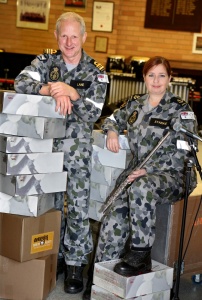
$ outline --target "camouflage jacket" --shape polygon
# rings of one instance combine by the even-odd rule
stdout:
[[[102,128],[106,133],[109,129],[118,133],[118,134],[126,130],[131,150],[134,156],[134,166],[137,167],[148,155],[155,147],[161,139],[170,130],[170,134],[146,163],[144,167],[147,171],[147,173],[153,173],[170,172],[170,175],[176,178],[177,181],[179,178],[183,179],[185,172],[184,173],[185,161],[190,157],[191,153],[187,148],[187,136],[182,132],[173,130],[173,125],[177,122],[179,122],[190,131],[196,133],[197,123],[195,116],[189,105],[183,100],[169,92],[167,92],[161,100],[158,106],[151,109],[145,109],[148,96],[147,94],[140,97],[136,96],[132,97],[109,117],[104,121]],[[193,185],[196,185],[196,175],[193,171]],[[195,146],[197,147],[197,141],[194,141]]]
[[[94,124],[100,116],[105,101],[108,79],[106,74],[102,65],[98,63],[83,51],[82,52],[82,57],[77,67],[69,71],[68,71],[60,51],[54,54],[47,54],[39,55],[32,61],[30,66],[28,66],[16,77],[14,86],[17,93],[35,94],[39,94],[39,90],[41,89],[42,85],[52,81],[53,82],[59,81],[64,82],[75,88],[81,97],[76,101],[72,101],[73,105],[73,112],[67,116],[66,131],[66,138],[72,139],[76,138],[85,139],[83,140],[90,139]]]

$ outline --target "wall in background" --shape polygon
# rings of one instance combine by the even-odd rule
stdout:
[[[122,55],[126,57],[135,56],[145,56],[149,57],[155,55],[163,55],[172,60],[187,61],[193,63],[202,62],[202,54],[192,54],[193,33],[189,32],[181,32],[164,30],[144,29],[144,21],[146,4],[146,0],[122,0],[105,1],[110,2],[114,2],[114,12],[113,33],[91,31],[92,21],[92,16],[93,0],[87,0],[87,7],[85,12],[78,12],[83,16],[87,26],[88,37],[84,47],[88,54],[92,56],[98,61],[106,66],[107,57],[111,55]],[[16,14],[17,16],[16,0],[8,0],[6,4],[0,2],[0,48],[3,48],[6,52],[10,52],[30,54],[41,54],[44,48],[58,48],[53,33],[55,27],[55,23],[60,14],[67,10],[64,6],[64,0],[51,0],[51,5],[50,9],[48,30],[29,29],[16,27]],[[100,53],[94,51],[95,36],[101,36],[108,37],[108,46],[107,53]]]

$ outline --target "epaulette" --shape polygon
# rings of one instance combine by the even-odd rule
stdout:
[[[104,71],[105,70],[104,66],[93,59],[89,62],[92,64],[96,67],[101,71]]]
[[[133,95],[128,98],[121,104],[120,109],[122,109],[126,107],[127,103],[135,100],[141,97],[142,96],[138,94],[134,94],[136,95]]]
[[[130,97],[132,98],[130,99],[131,101],[139,99],[141,96],[140,94],[136,94]]]
[[[121,109],[125,108],[128,102],[128,100],[126,101],[124,101],[119,108],[120,109]]]
[[[52,50],[52,54],[51,52],[50,56],[53,56],[61,54],[61,50]]]
[[[47,61],[50,56],[54,56],[62,53],[61,52],[60,50],[53,50],[53,52],[51,53],[46,53],[38,55],[37,58],[41,61]]]
[[[187,105],[187,102],[179,97],[172,97],[170,100],[171,103],[176,103],[180,105],[181,106],[183,106]]]
[[[48,54],[44,53],[46,54],[41,54],[36,57],[41,61],[45,61],[44,62],[48,60],[48,55],[50,54]]]

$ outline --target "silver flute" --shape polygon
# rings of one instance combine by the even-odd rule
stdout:
[[[106,216],[110,210],[111,207],[114,203],[117,198],[122,192],[124,189],[129,187],[129,186],[133,183],[128,181],[128,176],[118,187],[114,188],[110,194],[107,198],[104,204],[103,204],[98,212],[100,216],[101,221],[105,215]],[[144,161],[137,166],[131,173],[131,174],[136,170],[137,170],[141,169],[156,151],[162,144],[170,134],[172,132],[168,131],[159,141],[157,145],[155,147],[148,155],[144,160]]]

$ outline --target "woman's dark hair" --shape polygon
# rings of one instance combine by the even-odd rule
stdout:
[[[171,67],[169,62],[166,58],[159,56],[155,56],[151,58],[144,64],[143,71],[143,75],[146,76],[146,75],[151,68],[153,67],[161,64],[164,65],[165,69],[166,69],[168,76],[171,76],[172,70],[171,72]]]

